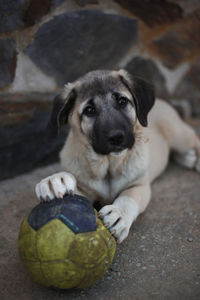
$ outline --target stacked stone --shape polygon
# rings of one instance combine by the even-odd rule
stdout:
[[[200,113],[200,1],[178,0],[173,1],[165,0],[144,1],[138,0],[75,0],[1,0],[0,5],[0,167],[0,179],[15,175],[28,170],[42,163],[57,159],[59,150],[67,134],[67,129],[55,140],[47,135],[46,127],[52,103],[53,96],[58,92],[64,83],[71,81],[89,71],[96,69],[112,69],[125,68],[131,73],[152,82],[155,86],[157,95],[181,107],[185,115],[199,117]]]

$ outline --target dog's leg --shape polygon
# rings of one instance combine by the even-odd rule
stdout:
[[[63,198],[63,196],[67,193],[74,193],[76,189],[76,181],[75,177],[71,174],[66,172],[60,172],[46,178],[42,180],[36,185],[35,190],[37,197],[40,201],[49,201],[54,199],[55,198]]]
[[[200,172],[200,140],[193,129],[185,123],[181,121],[179,125],[178,131],[176,136],[172,145],[172,149],[176,151],[175,152],[173,156],[174,160],[179,164],[187,168],[191,169],[195,168],[197,172]]]
[[[183,153],[180,153],[176,152],[173,154],[173,158],[176,163],[184,167],[189,169],[193,169],[197,164],[197,155],[195,149],[191,149]]]
[[[150,200],[151,196],[151,190],[150,185],[147,183],[129,189],[122,192],[118,198],[116,198],[113,204],[104,206],[99,212],[101,218],[110,231],[116,238],[120,244],[128,235],[131,226],[139,214],[143,212],[147,206]]]

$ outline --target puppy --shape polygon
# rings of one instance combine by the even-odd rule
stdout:
[[[60,155],[61,164],[64,171],[53,175],[46,178],[36,185],[36,196],[43,201],[49,201],[55,197],[61,198],[67,193],[77,193],[85,196],[93,202],[99,201],[104,205],[99,212],[104,223],[115,237],[120,244],[128,235],[131,225],[138,215],[144,211],[151,199],[151,182],[163,172],[168,162],[170,151],[175,152],[175,160],[180,164],[188,168],[193,168],[200,172],[200,142],[193,129],[183,122],[173,108],[165,102],[155,99],[153,86],[139,78],[133,78],[124,70],[118,71],[93,71],[80,78],[76,81],[65,86],[61,94],[55,98],[49,125],[56,133],[64,124],[69,124],[71,128],[69,135]]]

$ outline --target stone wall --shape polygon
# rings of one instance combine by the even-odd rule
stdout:
[[[142,77],[155,85],[157,96],[162,97],[182,109],[185,116],[200,117],[200,0],[108,0],[8,0],[1,0],[0,5],[0,179],[15,175],[30,169],[40,164],[49,162],[55,159],[68,130],[62,132],[58,139],[54,140],[46,134],[46,126],[53,98],[65,82],[71,81],[88,71],[100,68],[112,69],[125,68],[133,74]]]

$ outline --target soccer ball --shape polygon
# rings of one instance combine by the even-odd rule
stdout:
[[[99,280],[111,264],[116,250],[116,244],[115,240],[107,229],[102,223],[89,200],[79,195],[68,195],[61,199],[56,199],[50,202],[41,203],[32,209],[30,213],[25,217],[21,225],[18,242],[19,252],[22,262],[35,281],[45,286],[63,289],[76,288],[87,288]]]

